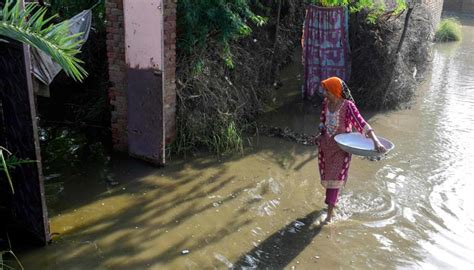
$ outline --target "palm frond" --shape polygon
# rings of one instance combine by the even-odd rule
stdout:
[[[77,80],[82,81],[88,74],[81,65],[83,61],[75,57],[80,52],[78,47],[84,41],[80,39],[81,33],[71,35],[69,31],[69,22],[67,21],[57,24],[49,24],[56,16],[45,18],[47,8],[41,7],[34,3],[28,3],[23,10],[17,0],[15,5],[12,0],[7,0],[4,7],[0,12],[0,35],[29,45],[41,50],[47,54],[64,69],[67,75]]]
[[[8,166],[3,153],[4,148],[2,147],[0,147],[0,156],[1,170],[4,171],[5,174],[9,183],[12,193],[14,193],[14,189],[10,174],[9,173]]]

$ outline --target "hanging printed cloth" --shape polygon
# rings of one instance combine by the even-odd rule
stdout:
[[[308,5],[304,26],[303,39],[304,82],[303,93],[303,97],[310,97],[321,90],[320,82],[329,77],[336,76],[347,82],[350,76],[350,50],[348,32],[348,11],[347,7],[321,7],[313,5]]]

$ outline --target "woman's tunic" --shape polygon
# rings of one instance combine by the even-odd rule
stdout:
[[[353,127],[359,132],[365,134],[371,129],[368,123],[363,119],[354,103],[348,100],[344,100],[337,110],[332,113],[328,110],[328,101],[326,98],[323,102],[320,120],[321,120],[321,135],[318,144],[319,148],[318,155],[319,170],[321,179],[321,184],[326,188],[333,189],[337,189],[344,186],[348,176],[348,172],[351,159],[351,154],[340,149],[334,139],[334,136],[341,133],[347,133],[352,132]]]

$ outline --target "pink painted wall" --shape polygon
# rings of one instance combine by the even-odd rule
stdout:
[[[163,70],[163,0],[123,0],[125,28],[125,41],[126,63],[131,68],[147,69],[150,68]]]

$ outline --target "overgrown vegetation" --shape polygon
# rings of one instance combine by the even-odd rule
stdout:
[[[372,109],[393,109],[408,105],[415,93],[418,78],[422,75],[430,55],[430,45],[434,32],[432,28],[430,13],[425,6],[419,5],[413,11],[412,18],[409,22],[408,30],[401,50],[397,54],[397,49],[404,23],[402,16],[380,17],[376,24],[367,23],[363,12],[351,16],[350,30],[352,57],[352,72],[350,84],[354,97],[359,106]]]
[[[178,42],[177,91],[178,97],[177,138],[170,148],[173,153],[181,154],[204,147],[215,153],[242,152],[243,146],[242,134],[252,125],[252,120],[261,109],[264,103],[270,99],[271,93],[270,89],[276,73],[297,45],[304,15],[304,4],[297,0],[280,1],[246,1],[236,0],[232,1],[214,0],[196,1],[184,0],[178,2]]]
[[[406,0],[396,0],[394,6],[387,7],[385,1],[369,0],[360,0],[356,1],[346,0],[311,0],[312,4],[318,5],[326,7],[348,6],[350,13],[357,13],[363,10],[365,14],[367,21],[374,24],[381,15],[386,14],[397,15],[404,11],[407,7]]]
[[[213,40],[219,43],[221,47],[220,55],[225,62],[229,67],[233,67],[233,63],[230,48],[230,43],[238,38],[247,36],[252,32],[251,25],[262,26],[266,20],[265,18],[252,12],[252,8],[259,5],[258,1],[228,0],[206,0],[202,1],[186,0],[181,0],[177,2],[178,16],[178,22],[179,36],[177,45],[179,50],[183,53],[188,54],[194,54],[205,49],[208,41]],[[195,63],[195,71],[199,73],[202,62],[199,61]]]
[[[453,18],[444,18],[446,19],[442,19],[439,25],[435,35],[435,41],[441,42],[458,41],[462,38],[460,22],[457,19]]]
[[[242,134],[254,130],[253,119],[261,111],[264,104],[271,102],[273,85],[280,69],[289,59],[294,50],[298,47],[307,4],[311,3],[326,6],[348,5],[351,12],[367,11],[364,16],[366,21],[375,22],[377,17],[394,16],[402,12],[406,7],[405,0],[397,0],[394,6],[386,7],[383,2],[371,0],[352,1],[346,0],[308,0],[304,1],[294,0],[261,0],[243,1],[205,0],[201,1],[179,0],[177,16],[178,24],[178,51],[177,84],[178,88],[177,137],[170,149],[172,153],[182,154],[202,147],[219,154],[231,151],[242,151],[243,143]]]

